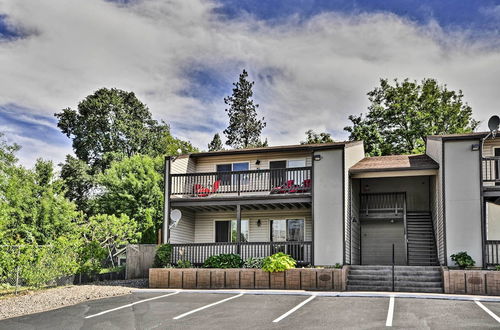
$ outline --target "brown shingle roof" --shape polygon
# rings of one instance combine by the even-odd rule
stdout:
[[[409,170],[438,169],[439,165],[431,158],[424,154],[419,155],[396,155],[372,157],[366,157],[351,167],[349,171],[352,173],[384,171]]]

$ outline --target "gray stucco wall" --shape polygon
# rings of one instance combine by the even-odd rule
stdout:
[[[471,145],[474,143],[479,143],[479,140],[469,140],[465,141],[448,141],[444,142],[445,207],[447,255],[449,265],[454,265],[450,257],[454,253],[465,251],[475,260],[477,266],[482,266],[481,210],[480,195],[480,184],[479,151],[471,151]]]
[[[322,160],[313,162],[314,170],[314,263],[317,265],[332,265],[343,262],[343,223],[344,219],[343,208],[344,197],[343,199],[343,150],[340,149],[316,151],[314,155],[322,155]]]

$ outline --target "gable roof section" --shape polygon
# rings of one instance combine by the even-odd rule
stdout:
[[[438,169],[439,165],[431,158],[424,154],[419,155],[392,155],[388,156],[366,157],[354,165],[349,170],[350,173],[376,172],[389,171],[398,171],[419,170]]]
[[[275,152],[306,151],[310,151],[328,149],[341,149],[353,145],[361,144],[363,141],[345,141],[343,142],[337,142],[317,144],[289,145],[279,146],[263,147],[255,148],[239,149],[225,150],[209,152],[204,152],[194,153],[190,154],[190,157],[196,157],[219,156],[228,155],[247,154],[258,153]]]

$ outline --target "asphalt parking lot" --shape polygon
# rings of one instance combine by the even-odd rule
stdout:
[[[378,297],[336,297],[317,295],[274,294],[270,295],[232,292],[228,293],[178,292],[140,292],[128,295],[92,301],[55,310],[0,321],[0,329],[195,329],[247,329],[254,328],[321,329],[325,328],[360,329],[378,329],[390,327],[409,329],[500,329],[500,302],[485,301],[481,302],[451,300]]]

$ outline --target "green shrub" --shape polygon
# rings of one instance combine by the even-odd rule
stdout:
[[[495,271],[500,271],[500,265],[496,265],[495,267]]]
[[[264,271],[271,272],[276,272],[285,271],[289,269],[295,268],[296,262],[293,258],[283,252],[279,252],[271,256],[264,258],[262,268]]]
[[[262,267],[264,258],[260,257],[249,257],[244,263],[243,267],[246,268],[254,268],[261,269]]]
[[[203,265],[204,268],[241,268],[243,265],[243,261],[240,255],[236,254],[222,254],[218,255],[212,256],[206,259]]]
[[[337,262],[334,266],[335,269],[340,269],[344,266],[342,264],[338,263]]]
[[[461,268],[467,268],[471,267],[475,265],[475,261],[473,260],[471,256],[469,256],[467,252],[461,252],[451,255],[451,259]]]
[[[178,260],[176,268],[192,268],[192,265],[190,261],[188,260]]]
[[[171,260],[172,248],[170,244],[163,244],[157,249],[154,260],[153,267],[156,268],[164,268],[170,266],[171,262]]]

